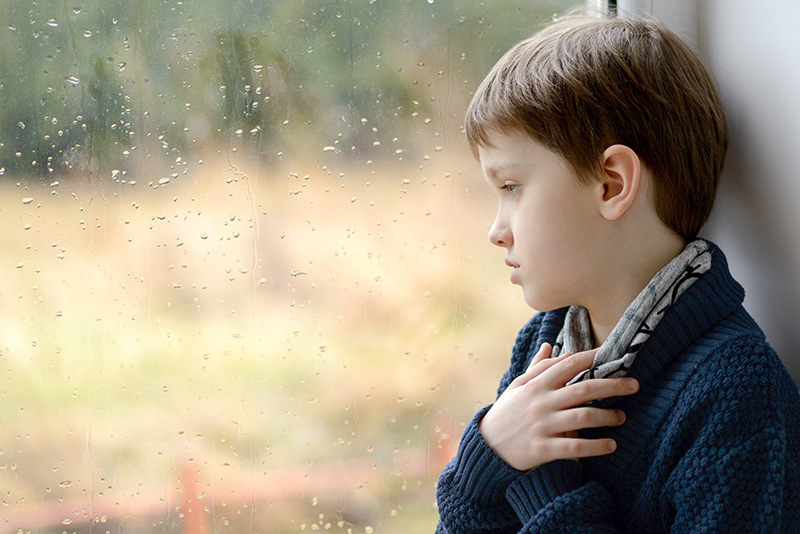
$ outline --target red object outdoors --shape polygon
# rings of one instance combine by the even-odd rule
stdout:
[[[386,473],[395,473],[409,479],[435,479],[455,451],[456,442],[453,438],[454,425],[448,415],[441,415],[429,431],[428,447],[424,450],[414,450],[393,455],[389,460],[375,457],[367,457],[326,465],[311,465],[307,467],[254,474],[220,477],[214,480],[203,468],[209,466],[198,454],[183,457],[178,469],[178,486],[173,492],[153,494],[136,493],[128,494],[117,493],[11,505],[0,507],[0,534],[16,534],[20,528],[24,531],[37,528],[58,528],[68,524],[73,528],[98,522],[111,523],[135,519],[179,517],[183,534],[205,534],[213,531],[212,518],[214,503],[224,502],[230,507],[245,505],[254,506],[267,505],[294,500],[306,500],[312,497],[345,498],[364,486],[379,487],[385,483]]]
[[[179,485],[182,495],[182,503],[180,507],[183,524],[182,534],[203,534],[208,532],[209,513],[205,505],[205,486],[202,480],[202,472],[194,458],[187,458],[181,464]]]

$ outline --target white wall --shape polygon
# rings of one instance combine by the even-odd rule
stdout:
[[[800,223],[800,25],[800,3],[796,0],[775,0],[757,3],[743,0],[622,0],[617,3],[620,14],[637,10],[653,14],[668,25],[697,50],[717,81],[728,114],[731,142],[714,212],[702,234],[721,246],[728,257],[732,272],[746,289],[745,306],[760,324],[797,383],[800,383]]]

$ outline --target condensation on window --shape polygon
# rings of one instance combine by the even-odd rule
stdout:
[[[0,297],[0,532],[75,533],[277,533],[307,531],[404,533],[433,531],[436,523],[435,485],[439,472],[452,455],[464,424],[498,382],[516,330],[529,313],[507,279],[501,253],[485,239],[493,214],[492,197],[465,142],[461,121],[472,91],[503,51],[567,4],[538,1],[355,0],[194,2],[175,0],[42,2],[13,0],[0,6],[0,205],[2,268]]]

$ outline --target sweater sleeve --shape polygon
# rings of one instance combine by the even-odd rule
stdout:
[[[478,423],[491,406],[487,406],[477,414],[466,428],[455,457],[443,470],[437,486],[437,498],[440,520],[436,533],[441,534],[564,532],[608,533],[615,532],[609,524],[613,516],[614,505],[608,492],[600,485],[593,482],[583,485],[581,462],[565,460],[549,463],[527,473],[515,469],[504,462],[486,443],[478,428]],[[542,323],[543,315],[538,315],[523,329],[518,337],[510,367],[501,380],[498,396],[506,389],[512,380],[524,370],[539,345],[536,333]]]
[[[551,462],[527,473],[520,472],[504,463],[483,440],[476,424],[487,410],[483,409],[466,430],[456,457],[444,470],[437,489],[440,518],[438,533],[530,533],[541,532],[564,533],[616,533],[612,526],[614,505],[609,494],[601,485],[594,482],[581,484],[581,462],[567,460]]]
[[[615,508],[612,498],[603,486],[595,482],[581,483],[581,463],[577,461],[563,460],[549,463],[542,466],[513,482],[507,491],[507,498],[523,526],[521,533],[536,533],[541,532],[570,534],[575,533],[612,533],[617,532],[612,525],[614,516]]]
[[[489,533],[517,533],[521,525],[505,496],[505,492],[511,482],[524,474],[506,464],[486,443],[478,428],[478,423],[491,407],[490,405],[479,411],[465,429],[456,455],[444,469],[439,478],[436,495],[440,519],[436,533],[465,534],[476,532]],[[518,335],[513,350],[509,369],[503,375],[497,393],[498,398],[514,378],[522,372],[526,362],[532,357],[531,350],[539,331],[544,314],[537,314],[522,329]]]
[[[478,428],[478,423],[491,406],[488,406],[476,414],[465,430],[456,455],[443,471],[437,484],[437,498],[440,520],[437,532],[453,534],[486,533],[513,533],[519,531],[520,525],[515,513],[505,498],[505,492],[511,482],[524,474],[510,466],[500,459],[484,440]]]

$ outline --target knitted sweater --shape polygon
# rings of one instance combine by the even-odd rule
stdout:
[[[670,308],[639,353],[628,375],[640,381],[640,390],[636,395],[600,401],[599,406],[623,409],[627,417],[622,427],[585,430],[583,437],[614,437],[619,447],[613,454],[589,459],[555,461],[528,472],[518,471],[501,460],[482,438],[477,425],[489,406],[480,411],[466,428],[456,456],[443,470],[436,490],[440,519],[438,534],[499,533],[689,533],[800,532],[800,396],[793,381],[751,317],[742,307],[744,290],[731,276],[723,253],[712,244],[712,268]],[[538,314],[519,333],[509,368],[500,383],[499,394],[523,371],[543,342],[552,343],[562,326],[566,309]]]

